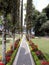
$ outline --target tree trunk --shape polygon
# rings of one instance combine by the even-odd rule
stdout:
[[[26,27],[26,34],[28,34],[28,29]]]
[[[15,37],[15,33],[13,33],[13,49],[14,51],[14,47]]]
[[[31,29],[29,31],[31,36]]]
[[[6,63],[6,19],[5,14],[2,18],[3,20],[3,24],[2,35],[2,60],[5,65]]]
[[[31,34],[31,30],[32,24],[31,25],[32,21],[32,0],[27,0],[27,4],[26,13],[26,24],[28,28],[30,34]]]
[[[22,29],[23,17],[23,0],[21,2],[21,33],[22,35],[23,27]]]

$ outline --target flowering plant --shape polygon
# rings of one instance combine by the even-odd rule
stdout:
[[[45,61],[42,61],[41,64],[44,65],[49,65],[49,62]]]
[[[9,62],[11,58],[9,57],[11,56],[6,56],[6,61]]]
[[[44,57],[43,53],[39,50],[35,52],[38,57],[38,58],[43,60],[44,58]]]
[[[4,64],[1,60],[0,65],[4,65]]]
[[[6,52],[6,56],[11,56],[13,52],[13,50],[10,50]]]

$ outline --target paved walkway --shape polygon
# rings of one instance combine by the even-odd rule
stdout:
[[[13,65],[35,65],[34,60],[33,60],[28,46],[25,36],[23,36],[19,49],[17,54],[13,63]]]

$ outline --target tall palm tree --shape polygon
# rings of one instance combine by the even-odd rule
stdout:
[[[29,31],[31,35],[31,28],[32,16],[32,0],[27,0],[27,4],[26,13],[26,19],[27,31],[29,30]]]

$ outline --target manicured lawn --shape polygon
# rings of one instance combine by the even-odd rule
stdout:
[[[49,38],[44,38],[40,37],[42,38],[36,38],[31,40],[37,45],[38,45],[38,48],[45,54],[49,57]]]

